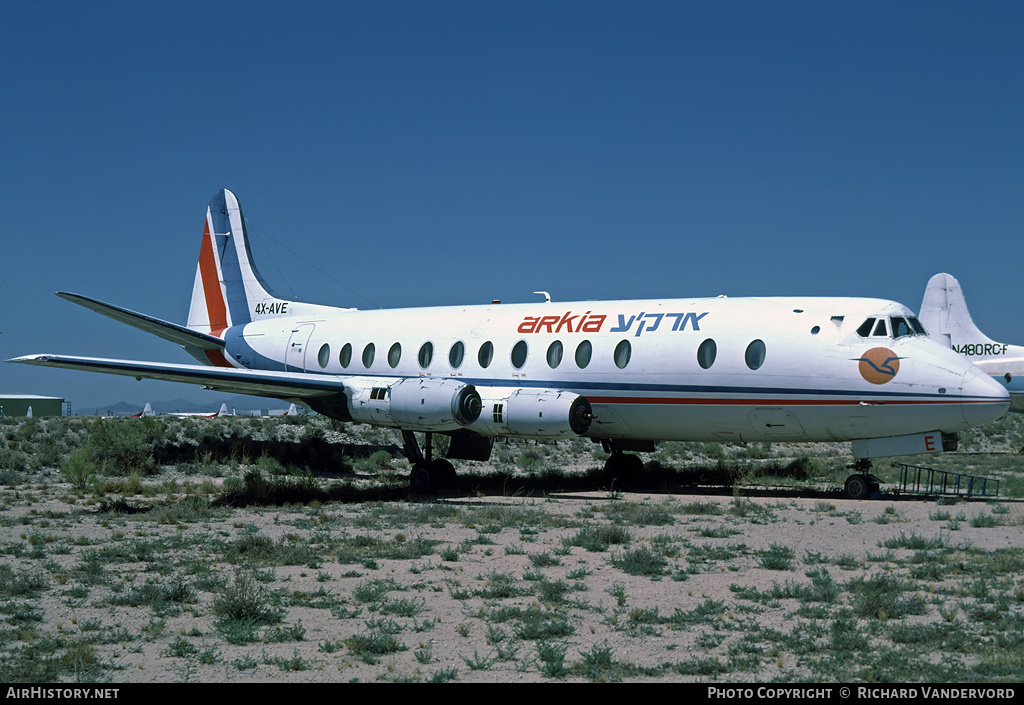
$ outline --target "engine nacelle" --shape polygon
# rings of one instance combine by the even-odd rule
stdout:
[[[354,421],[395,427],[413,431],[453,431],[464,427],[478,420],[482,408],[480,395],[473,386],[452,379],[432,378],[357,378],[346,382],[349,412]]]
[[[584,397],[572,392],[547,389],[485,387],[476,389],[480,392],[483,409],[478,420],[469,429],[483,435],[496,436],[512,436],[526,438],[559,438],[585,434],[589,429],[593,415],[589,401]]]

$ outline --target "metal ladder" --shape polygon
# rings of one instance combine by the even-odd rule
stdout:
[[[998,497],[999,481],[995,479],[894,462],[892,466],[900,468],[901,474],[898,487],[893,489],[897,493],[932,495],[957,495],[971,497]]]

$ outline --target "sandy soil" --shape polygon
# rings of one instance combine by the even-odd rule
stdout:
[[[212,510],[197,519],[177,520],[169,515],[97,513],[95,504],[55,485],[4,489],[0,542],[12,574],[37,586],[26,592],[10,589],[4,599],[4,654],[10,664],[21,658],[58,659],[60,681],[81,677],[118,682],[287,682],[449,680],[461,682],[771,680],[828,680],[822,660],[834,657],[838,616],[850,614],[864,639],[846,671],[835,672],[835,679],[864,678],[876,658],[893,646],[892,625],[971,625],[969,606],[986,602],[984,594],[971,594],[971,565],[1006,548],[1018,559],[1024,533],[1024,503],[946,505],[914,499],[863,501],[785,496],[748,497],[591,492],[538,498],[449,496],[422,503],[349,504]],[[255,642],[235,645],[218,628],[215,601],[247,574],[263,602],[280,608],[280,622],[258,628]],[[905,595],[917,598],[923,614],[867,615],[858,610],[856,583],[882,573],[907,581]],[[839,587],[836,595],[815,602],[791,597],[749,599],[783,585],[811,585],[807,572],[823,569]],[[278,547],[310,550],[316,557],[294,565],[281,551],[263,556],[230,553],[253,535],[264,537]],[[629,540],[597,551],[573,544],[584,528],[623,525]],[[1004,596],[1019,619],[1024,587],[1012,567],[992,574],[993,593]],[[662,557],[659,574],[630,574],[621,561],[633,552]],[[158,594],[176,584],[188,586],[188,596],[162,603],[130,598],[149,586]],[[944,663],[958,663],[967,675],[980,658],[942,642]],[[942,574],[928,579],[910,576],[923,559],[937,562]],[[389,557],[418,539],[430,549],[421,555]],[[767,557],[783,554],[793,551],[785,569],[764,567]],[[38,651],[46,638],[60,640],[57,649]],[[919,548],[913,541],[932,542],[930,558]],[[991,517],[987,526],[971,526],[976,516]],[[809,639],[821,647],[800,648]]]

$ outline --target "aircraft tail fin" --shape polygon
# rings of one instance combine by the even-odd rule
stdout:
[[[133,414],[129,417],[136,418],[151,417],[155,415],[150,402],[146,402],[143,411],[137,414]]]
[[[949,274],[942,273],[932,276],[926,287],[919,314],[919,319],[931,337],[948,346],[958,348],[967,344],[990,343],[994,342],[980,331],[974,323],[968,310],[962,289],[956,278]]]
[[[219,337],[229,327],[250,322],[258,306],[261,313],[274,310],[272,303],[278,301],[260,275],[253,262],[244,220],[239,203],[231,191],[224,189],[214,195],[208,206],[187,325],[191,329]]]

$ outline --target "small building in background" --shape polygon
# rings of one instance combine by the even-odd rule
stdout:
[[[65,402],[63,398],[32,395],[0,395],[0,409],[4,417],[58,417],[64,415]]]

